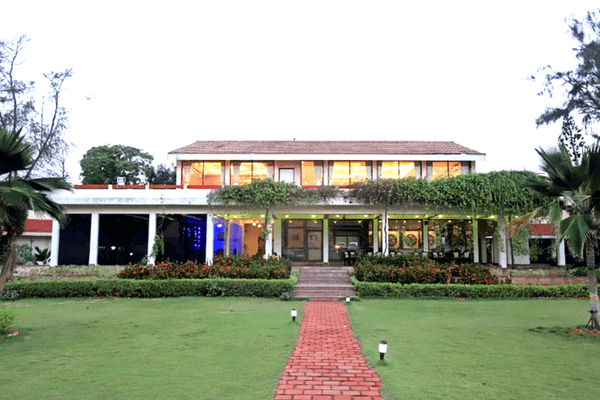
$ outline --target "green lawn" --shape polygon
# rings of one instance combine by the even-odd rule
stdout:
[[[242,298],[171,298],[167,299],[41,300],[25,300],[0,304],[18,311],[18,319],[12,328],[21,332],[17,337],[0,340],[0,398],[17,399],[270,399],[288,357],[296,342],[299,324],[291,322],[290,308],[298,308],[300,317],[304,303]]]
[[[600,392],[600,336],[553,333],[551,328],[581,325],[587,321],[588,302],[584,300],[497,300],[476,301],[436,300],[363,300],[349,305],[349,312],[355,334],[359,339],[370,364],[374,366],[384,382],[383,392],[386,399],[581,399],[597,399]],[[379,361],[377,346],[382,338],[388,341],[388,353],[383,363]]]
[[[0,399],[269,399],[297,338],[299,324],[291,323],[289,311],[293,306],[302,314],[303,302],[240,298],[170,298],[166,299],[42,300],[24,300],[0,304],[18,311],[19,318],[14,328],[19,330],[19,336],[0,340]],[[600,364],[600,337],[553,334],[550,328],[576,326],[586,321],[587,300],[497,300],[476,301],[436,300],[364,300],[348,306],[355,334],[361,341],[368,360],[383,378],[385,399],[597,399]],[[390,343],[385,365],[378,361],[377,344],[382,338]]]

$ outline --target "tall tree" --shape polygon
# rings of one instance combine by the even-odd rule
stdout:
[[[11,40],[5,41],[0,41],[0,127],[10,132],[22,132],[26,141],[35,148],[33,160],[28,170],[23,172],[28,176],[44,174],[60,175],[61,156],[65,156],[70,146],[64,139],[64,134],[68,126],[68,110],[62,106],[62,99],[65,81],[72,77],[72,69],[59,72],[51,72],[43,74],[48,83],[49,93],[39,102],[34,99],[35,87],[35,81],[28,82],[18,79],[18,71],[23,62],[24,52],[29,41],[26,36],[18,36]]]
[[[566,239],[570,250],[575,257],[583,258],[585,251],[585,258],[587,269],[587,276],[590,295],[590,324],[592,329],[600,331],[599,309],[597,279],[595,272],[595,252],[600,236],[600,141],[593,145],[584,148],[580,163],[574,163],[566,147],[561,144],[558,149],[545,150],[541,149],[537,150],[542,160],[543,181],[532,181],[528,185],[533,191],[552,200],[546,207],[540,208],[513,221],[511,228],[512,233],[527,226],[531,219],[541,215],[548,215],[553,224],[558,228],[561,238]]]
[[[172,185],[176,184],[176,169],[174,165],[159,164],[156,168],[153,167],[151,175],[149,178],[149,184],[157,184]]]
[[[543,78],[544,87],[540,95],[549,95],[551,98],[555,91],[555,85],[559,85],[565,90],[563,104],[553,107],[549,107],[535,120],[538,126],[551,123],[566,117],[573,112],[579,114],[586,129],[600,120],[600,20],[596,12],[588,12],[583,21],[573,18],[568,21],[571,36],[577,42],[577,46],[573,49],[579,64],[574,70],[556,71],[551,66],[547,66],[541,70]],[[536,79],[535,75],[532,79]]]
[[[10,132],[0,127],[0,241],[2,245],[0,249],[2,268],[0,272],[0,293],[8,277],[12,275],[16,261],[16,238],[24,232],[25,224],[29,210],[45,213],[60,221],[64,221],[66,217],[62,206],[51,200],[49,196],[54,190],[67,190],[71,188],[62,178],[44,178],[28,179],[19,177],[18,173],[29,169],[34,160],[35,149],[24,141],[23,137],[17,132]]]
[[[116,184],[118,176],[126,178],[126,184],[146,184],[152,175],[152,166],[153,156],[139,149],[130,146],[116,145],[111,146],[105,145],[103,146],[93,147],[86,152],[80,162],[82,171],[81,175],[83,184]]]

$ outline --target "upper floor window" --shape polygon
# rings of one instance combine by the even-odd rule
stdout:
[[[302,161],[301,165],[302,183],[303,186],[319,186],[323,185],[323,161]]]
[[[192,162],[188,161],[183,161],[183,170],[182,183],[186,185],[217,186],[223,185],[222,164],[220,161],[196,161]]]
[[[347,185],[371,179],[372,175],[372,171],[371,162],[367,161],[333,161],[329,163],[329,177],[331,185]]]
[[[467,174],[469,171],[469,162],[451,161],[434,161],[432,162],[428,162],[428,177],[431,181],[441,178],[457,176],[463,174]]]
[[[402,179],[410,177],[414,177],[416,178],[421,176],[421,163],[412,161],[380,161],[378,167],[378,173],[379,179]]]
[[[231,185],[241,185],[250,184],[255,179],[263,180],[266,179],[273,179],[273,162],[248,162],[232,161],[230,170]]]

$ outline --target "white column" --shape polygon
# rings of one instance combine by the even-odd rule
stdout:
[[[558,245],[557,252],[557,266],[566,266],[565,244],[565,240],[561,240]],[[558,238],[558,236],[556,240],[560,240]]]
[[[231,241],[230,234],[230,222],[227,218],[227,220],[225,220],[225,228],[224,226],[225,233],[224,231],[225,239],[225,246],[224,253],[225,257],[230,255],[230,245]]]
[[[323,262],[325,263],[329,263],[329,223],[328,225],[329,220],[324,218],[323,223],[323,236],[322,234],[323,240]]]
[[[212,264],[213,260],[214,250],[214,227],[213,214],[208,212],[206,220],[206,231],[205,262],[208,264]]]
[[[479,241],[478,224],[478,220],[476,219],[472,219],[472,230],[473,252],[473,260],[475,263],[479,263]]]
[[[277,253],[277,255],[281,257],[282,255],[282,220],[278,218],[274,220],[273,225],[273,253]]]
[[[60,239],[60,224],[56,219],[52,219],[52,230],[51,249],[50,266],[57,266],[58,264],[59,249]]]
[[[379,219],[376,217],[373,221],[373,252],[374,254],[378,252],[379,250]]]
[[[498,243],[499,259],[498,261],[501,268],[507,268],[507,251],[506,228],[506,219],[503,214],[498,217],[498,226],[500,238]]]
[[[428,222],[426,218],[424,218],[422,222],[422,229],[423,235],[422,233],[423,241],[423,255],[426,256],[429,252],[428,226]]]
[[[154,265],[156,261],[155,256],[152,255],[155,241],[156,237],[157,217],[157,213],[150,213],[149,216],[148,237],[147,252],[147,265]]]
[[[382,222],[382,252],[383,256],[388,256],[389,254],[389,227],[388,212],[387,208],[386,208],[383,215]]]
[[[99,213],[92,213],[91,216],[90,240],[89,255],[89,260],[88,265],[98,265],[98,258],[99,224]]]
[[[268,235],[265,240],[265,258],[267,259],[271,258],[273,251],[273,226],[272,215],[270,211],[269,211],[266,217],[267,227],[268,231]]]

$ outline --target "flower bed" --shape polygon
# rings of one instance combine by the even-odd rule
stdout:
[[[118,278],[131,279],[200,279],[219,278],[242,279],[290,279],[291,264],[289,260],[273,258],[266,260],[255,257],[240,257],[232,256],[215,258],[212,265],[206,264],[200,264],[190,261],[184,263],[168,262],[162,262],[152,266],[137,264],[130,265],[118,274]]]
[[[465,264],[441,264],[417,254],[408,255],[403,254],[389,257],[371,256],[364,257],[357,261],[354,268],[354,275],[358,281],[369,282],[381,282],[407,284],[420,283],[435,283],[488,284],[500,284],[499,278],[491,273],[488,267],[475,263]]]

